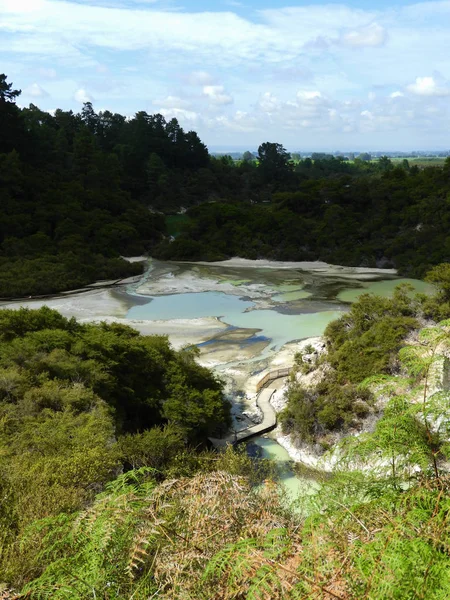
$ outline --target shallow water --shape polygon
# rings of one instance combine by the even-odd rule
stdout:
[[[255,310],[251,312],[235,315],[232,324],[224,317],[224,321],[233,325],[244,328],[256,328],[261,329],[261,335],[271,340],[271,349],[276,350],[280,348],[285,344],[291,341],[304,339],[319,336],[323,334],[327,325],[332,321],[342,315],[342,312],[336,311],[325,311],[307,314],[297,314],[291,315],[281,314],[273,310]]]
[[[193,293],[175,294],[150,298],[148,303],[134,306],[127,313],[127,319],[150,320],[192,319],[203,317],[218,317],[223,322],[234,327],[249,329],[260,329],[260,335],[267,339],[271,340],[271,349],[275,350],[292,340],[298,340],[322,335],[328,323],[340,316],[341,312],[323,310],[316,312],[301,314],[301,307],[298,314],[282,314],[273,310],[248,310],[255,306],[253,302],[220,292]]]
[[[227,316],[229,320],[234,320],[235,316],[239,315],[249,308],[254,306],[254,302],[243,300],[236,296],[229,295],[221,292],[206,292],[179,294],[175,294],[164,296],[157,296],[149,299],[148,303],[134,306],[127,312],[127,319],[152,320],[191,319],[205,317],[223,317]]]
[[[215,317],[230,326],[252,331],[246,340],[251,344],[263,338],[270,341],[268,347],[261,351],[259,358],[266,358],[289,342],[322,335],[327,325],[347,310],[348,303],[355,301],[362,293],[371,292],[387,297],[392,295],[394,288],[400,283],[410,283],[416,291],[430,292],[431,286],[417,280],[396,278],[391,273],[371,275],[372,281],[367,281],[367,275],[361,275],[362,279],[348,279],[348,274],[306,272],[295,269],[239,268],[166,263],[153,261],[142,282],[137,286],[129,289],[127,319],[145,321],[170,321],[176,319],[189,319]],[[223,365],[231,362],[229,352]],[[258,338],[254,336],[255,330],[259,331]],[[237,344],[237,350],[242,348],[242,344]]]
[[[393,279],[367,283],[363,283],[360,288],[353,288],[344,290],[337,294],[337,299],[343,302],[355,302],[363,293],[372,293],[386,297],[392,297],[395,287],[401,284],[408,284],[413,287],[415,292],[429,294],[434,293],[434,287],[431,285],[423,281],[412,279]]]
[[[262,449],[262,458],[270,459],[275,462],[278,468],[278,480],[285,488],[289,500],[293,501],[297,500],[299,495],[312,494],[316,492],[320,487],[318,483],[312,480],[299,478],[294,473],[291,467],[291,460],[286,450],[274,440],[268,437],[257,437],[251,441]]]
[[[278,294],[272,297],[272,301],[277,302],[286,302],[303,299],[307,298],[312,296],[312,293],[301,290],[285,292],[281,294]]]

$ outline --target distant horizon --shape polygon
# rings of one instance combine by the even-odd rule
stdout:
[[[429,153],[430,155],[440,153],[448,153],[450,156],[450,147],[429,149],[425,148],[419,148],[403,150],[399,149],[392,150],[384,148],[380,149],[356,148],[344,150],[316,149],[300,149],[292,147],[291,148],[284,146],[286,150],[290,153],[312,154],[313,153],[323,153],[335,155],[341,154],[360,153],[378,153],[398,154],[417,153]],[[210,153],[222,153],[229,152],[242,153],[248,151],[255,153],[257,153],[258,149],[244,146],[233,146],[207,145],[208,149]]]

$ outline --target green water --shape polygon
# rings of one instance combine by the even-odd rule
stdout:
[[[250,284],[253,282],[250,280],[246,279],[242,279],[240,280],[223,280],[222,283],[230,283],[234,286],[238,287],[242,285]]]
[[[216,291],[196,292],[154,296],[140,296],[138,303],[130,308],[126,318],[140,320],[164,320],[215,317],[227,324],[239,328],[260,330],[259,338],[263,337],[270,340],[270,350],[276,350],[288,342],[322,335],[327,325],[333,320],[339,317],[346,308],[344,303],[351,303],[364,293],[371,292],[387,297],[391,296],[395,287],[401,283],[408,283],[418,292],[430,293],[433,288],[424,282],[412,279],[392,279],[376,281],[347,280],[315,274],[302,273],[297,270],[282,271],[258,269],[222,269],[216,267],[214,271],[215,280],[211,280],[211,286],[218,280],[232,282],[237,288],[241,288],[244,299],[234,295]],[[174,268],[175,277],[188,272],[202,281],[205,275],[210,276],[208,267],[183,266]],[[254,293],[255,300],[265,298],[272,308],[255,309],[256,305],[251,299]],[[158,268],[167,271],[172,266],[161,262]],[[156,275],[150,273],[149,281]]]
[[[254,303],[220,292],[202,292],[167,295],[150,298],[148,303],[134,306],[127,313],[127,319],[150,320],[191,319],[206,317],[219,317],[226,324],[240,328],[261,330],[259,337],[264,337],[271,340],[271,348],[276,350],[291,340],[303,339],[322,335],[328,323],[340,316],[341,312],[337,311],[326,311],[303,314],[281,314],[272,310],[247,310],[254,307]]]
[[[299,290],[295,291],[291,291],[276,295],[272,297],[272,301],[279,303],[292,301],[299,300],[311,297],[312,293],[307,292],[303,290]]]
[[[260,334],[261,335],[272,340],[271,346],[277,349],[290,341],[304,339],[311,337],[316,337],[322,335],[327,325],[343,314],[339,311],[327,311],[303,314],[286,315],[278,313],[272,310],[255,310],[250,312],[235,315],[232,322],[228,321],[224,316],[224,321],[235,326],[245,328],[257,328],[262,330]]]
[[[413,279],[394,279],[392,280],[388,280],[366,283],[362,284],[362,287],[347,289],[342,291],[337,294],[337,299],[343,302],[355,302],[363,293],[372,293],[386,297],[392,297],[395,287],[404,283],[409,284],[414,288],[415,292],[430,294],[435,291],[433,286],[422,281]]]
[[[320,489],[320,485],[313,480],[300,478],[295,475],[291,467],[291,460],[286,450],[273,439],[266,437],[258,437],[251,441],[262,449],[262,458],[270,459],[276,463],[278,472],[278,480],[285,488],[289,501],[295,501],[301,495],[316,493]]]
[[[221,292],[201,292],[197,293],[175,294],[164,296],[149,297],[148,303],[134,306],[128,311],[127,318],[141,320],[156,320],[189,319],[208,317],[226,317],[232,322],[247,309],[254,306],[253,302],[243,300],[235,296],[225,294]]]

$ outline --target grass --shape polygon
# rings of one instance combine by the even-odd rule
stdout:
[[[431,166],[443,166],[447,157],[407,157],[406,160],[408,160],[410,166],[416,165],[420,167]],[[392,158],[391,161],[395,164],[402,163],[405,158]]]

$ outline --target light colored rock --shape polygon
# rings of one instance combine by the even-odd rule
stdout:
[[[263,416],[260,410],[256,407],[256,410],[252,412],[252,411],[247,410],[242,412],[242,415],[248,419],[254,424],[261,424],[263,421]]]
[[[282,387],[275,391],[271,399],[271,403],[277,413],[281,412],[286,406],[287,402],[287,398],[286,394],[288,387],[288,381],[286,381]]]
[[[140,256],[130,257],[122,256],[120,257],[130,263],[141,262],[143,262],[149,260],[149,257],[144,255]]]
[[[352,279],[352,278],[363,279],[367,276],[370,280],[373,276],[394,275],[398,272],[394,269],[389,269],[358,267],[347,267],[334,265],[319,261],[304,261],[300,262],[282,261],[274,261],[262,259],[256,260],[252,260],[235,257],[227,260],[212,262],[200,261],[192,262],[186,261],[187,264],[196,264],[209,266],[226,267],[249,268],[286,269],[298,269],[320,273],[324,275],[337,276]]]

